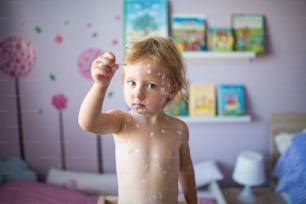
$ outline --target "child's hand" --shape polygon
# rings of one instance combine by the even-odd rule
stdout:
[[[119,65],[115,63],[116,59],[114,54],[110,52],[106,52],[101,56],[94,60],[91,66],[91,74],[92,78],[95,82],[100,84],[105,87],[109,87],[108,86],[113,76],[117,69],[118,69]]]

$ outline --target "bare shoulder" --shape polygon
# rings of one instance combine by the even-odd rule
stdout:
[[[107,121],[103,124],[106,125],[113,130],[109,133],[117,133],[121,132],[122,128],[127,120],[127,119],[130,115],[129,114],[118,109],[111,109],[104,113],[105,118],[104,121]],[[113,128],[113,129],[111,128],[112,126]]]
[[[187,128],[187,124],[182,120],[176,117],[170,116],[168,116],[168,117],[171,122],[172,123],[173,123],[179,126],[179,127],[183,127]]]
[[[170,116],[168,116],[168,121],[169,125],[174,126],[181,131],[184,136],[188,137],[189,133],[188,127],[186,123],[182,120],[176,117]]]

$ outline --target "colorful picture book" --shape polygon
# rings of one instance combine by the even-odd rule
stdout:
[[[240,116],[245,115],[245,93],[244,86],[239,84],[223,84],[218,86],[218,115],[223,116]]]
[[[189,87],[189,115],[192,116],[216,116],[216,88],[214,84],[190,84]]]
[[[264,16],[259,14],[232,14],[231,18],[231,22],[233,29],[235,41],[234,45],[234,49],[238,51],[253,51],[257,54],[263,54],[264,52]]]
[[[167,113],[170,115],[175,116],[188,116],[189,112],[188,111],[188,99],[183,96],[179,94],[178,93],[167,109]]]
[[[226,28],[216,27],[212,27],[214,28],[210,28],[208,32],[208,49],[209,51],[224,52],[228,52],[233,50],[233,46],[234,40],[233,35],[232,28]]]
[[[171,33],[172,37],[176,44],[178,49],[183,52],[184,51],[204,51],[207,49],[206,42],[206,17],[202,15],[176,15],[172,16],[172,22]]]
[[[134,42],[144,37],[152,35],[157,35],[161,36],[168,37],[169,33],[168,18],[168,0],[152,0],[148,1],[144,0],[124,0],[123,14],[124,22],[124,34],[123,32],[125,46],[129,43]]]

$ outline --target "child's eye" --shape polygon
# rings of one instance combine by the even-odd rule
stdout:
[[[147,88],[152,89],[156,89],[157,87],[157,85],[156,84],[148,83],[146,86]]]
[[[128,86],[133,87],[137,84],[133,81],[127,81]]]

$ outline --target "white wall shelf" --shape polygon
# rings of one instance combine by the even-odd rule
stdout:
[[[187,123],[246,123],[251,122],[251,117],[250,115],[246,115],[244,116],[225,116],[207,117],[193,117],[183,116],[177,117],[180,119],[186,122]]]
[[[244,51],[223,52],[215,52],[205,51],[199,52],[201,51],[195,52],[189,51],[191,52],[182,52],[183,57],[187,60],[189,59],[191,60],[195,60],[214,59],[237,59],[235,60],[242,59],[251,60],[255,58],[256,56],[256,54],[254,52]]]

